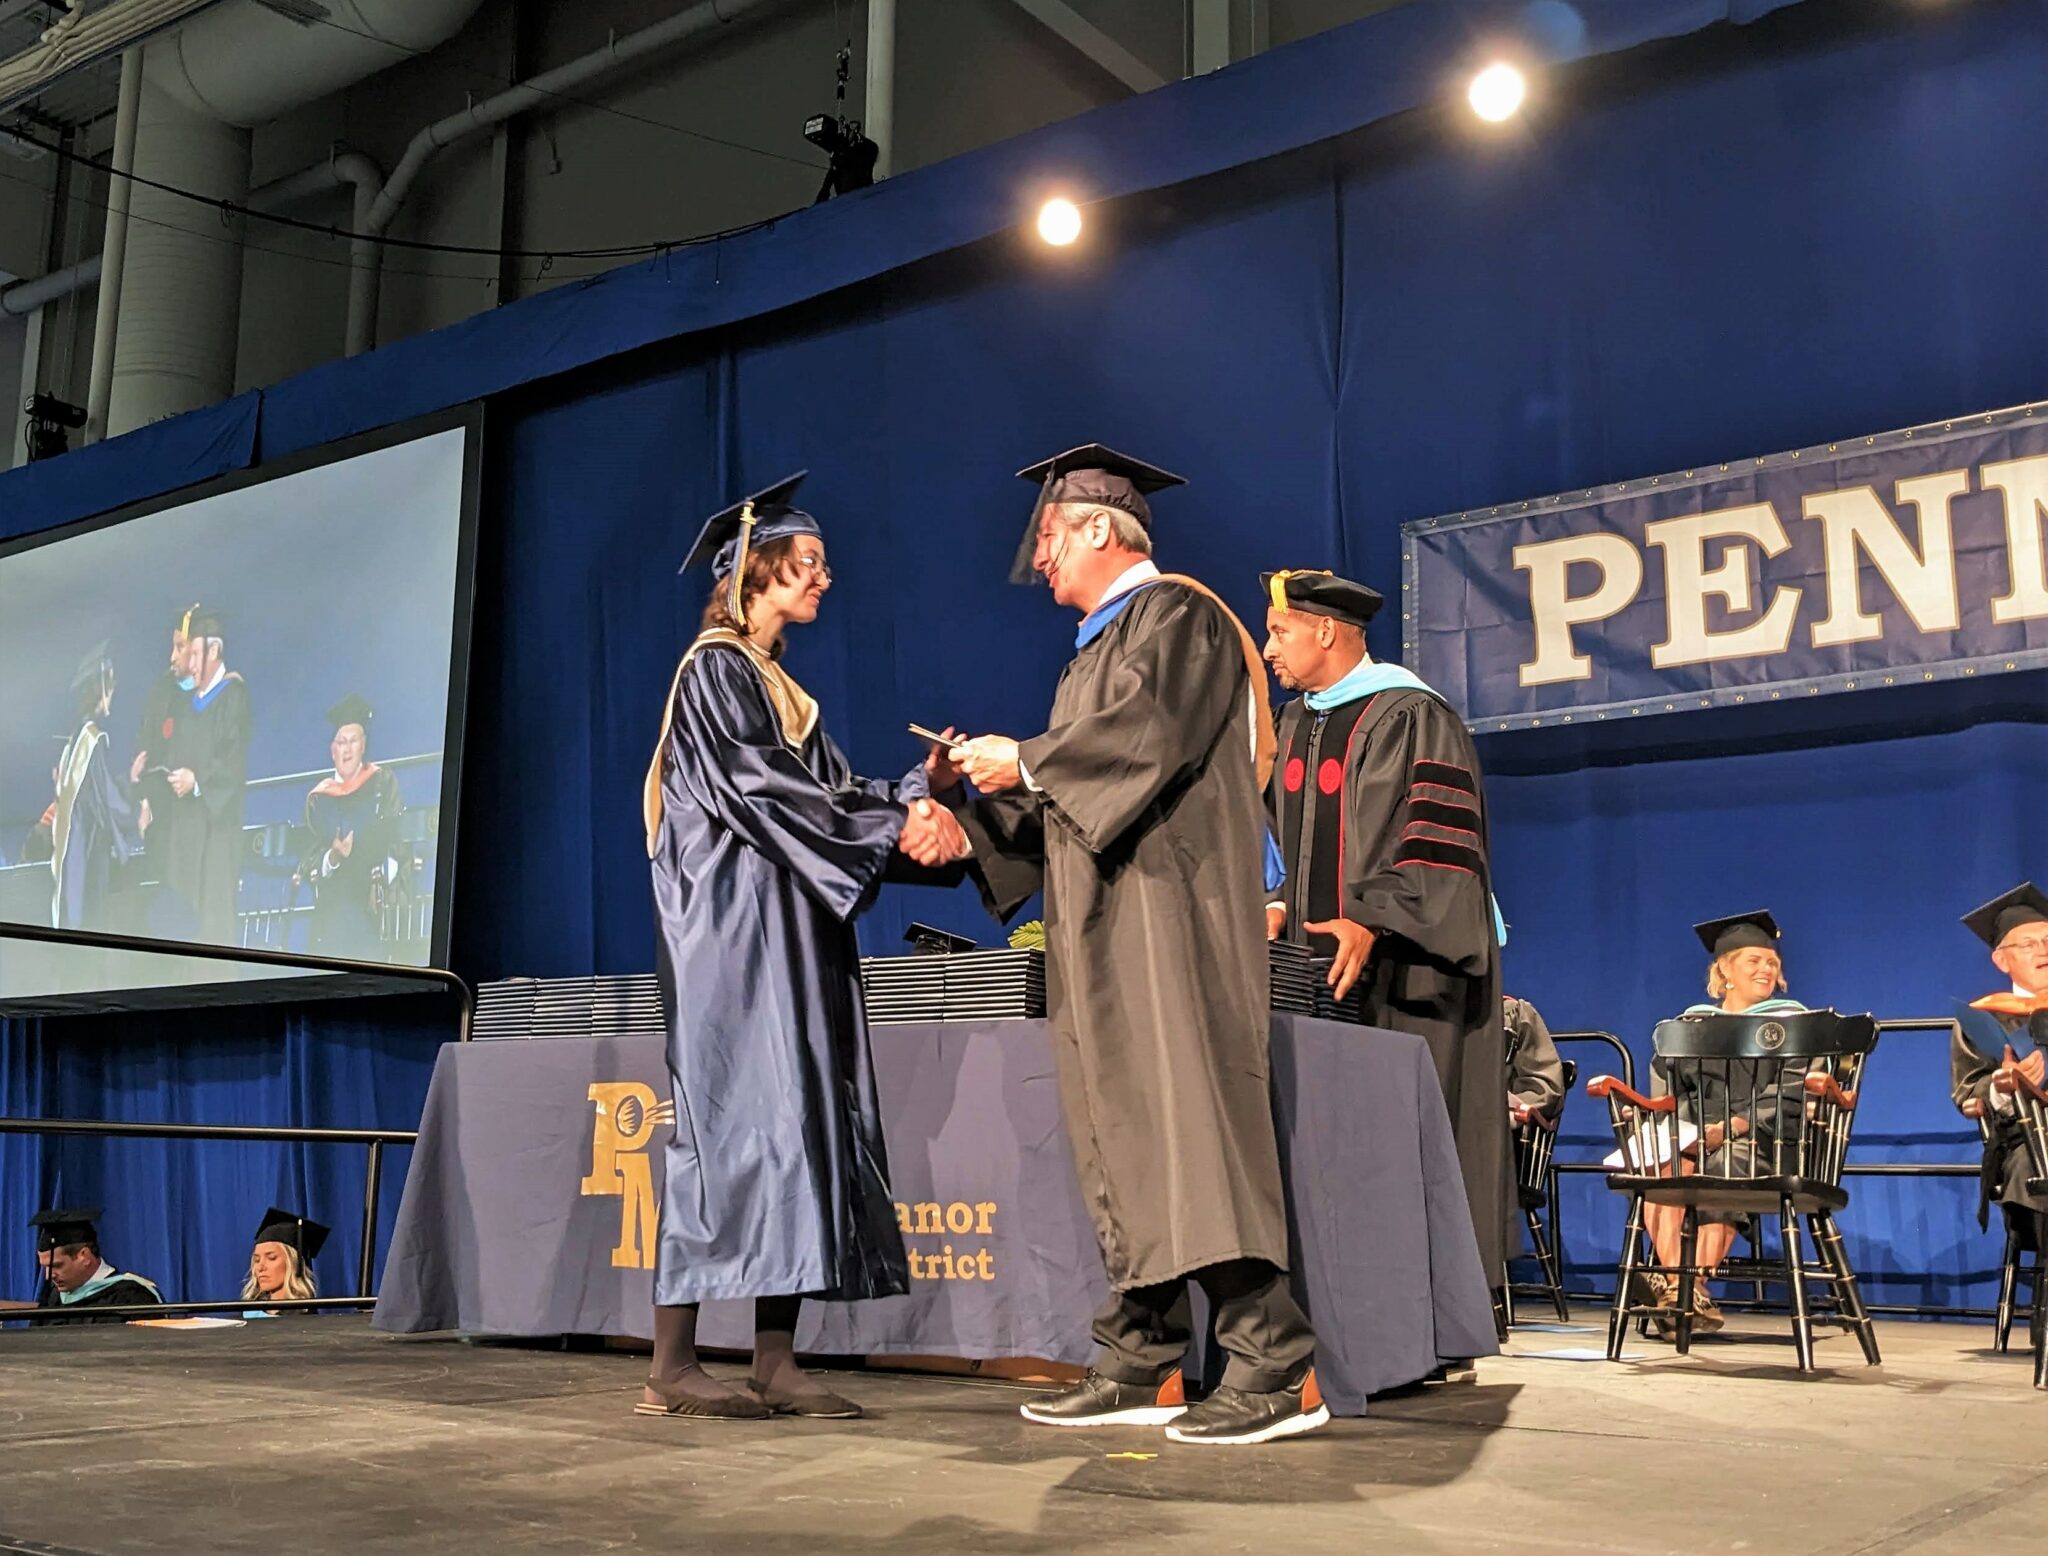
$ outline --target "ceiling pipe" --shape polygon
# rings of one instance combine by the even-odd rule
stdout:
[[[35,278],[21,280],[0,291],[0,315],[15,317],[25,316],[48,304],[93,286],[98,282],[101,273],[103,256],[95,255],[64,268]]]
[[[87,400],[86,438],[94,441],[107,435],[113,386],[114,351],[130,226],[130,212],[134,183],[129,176],[135,161],[143,77],[143,50],[137,46],[122,57],[108,201]]]
[[[385,182],[382,167],[367,154],[353,150],[336,150],[324,161],[253,190],[249,201],[255,210],[271,210],[345,186],[352,189],[350,277],[345,348],[347,355],[357,355],[373,346],[381,277],[379,244],[366,235],[371,209]]]
[[[89,13],[74,4],[69,13],[44,32],[39,43],[0,63],[0,112],[10,111],[34,100],[65,77],[125,51],[222,3],[218,0],[122,0]]]
[[[356,231],[381,239],[405,202],[424,167],[440,150],[582,88],[656,53],[701,36],[786,0],[704,0],[665,20],[611,41],[605,46],[424,127],[412,140]],[[351,312],[349,339],[372,343],[362,321]],[[381,263],[382,244],[375,245]]]

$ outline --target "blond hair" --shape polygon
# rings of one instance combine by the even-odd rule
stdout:
[[[1708,969],[1706,987],[1710,998],[1717,1001],[1722,1000],[1728,994],[1729,986],[1722,965],[1741,951],[1753,947],[1740,947],[1713,960]],[[1775,986],[1776,992],[1782,994],[1789,991],[1783,968],[1783,961],[1781,955],[1779,971]]]
[[[313,1273],[298,1249],[289,1244],[280,1244],[287,1252],[287,1274],[283,1286],[274,1294],[264,1292],[258,1282],[256,1271],[256,1256],[253,1246],[250,1258],[250,1266],[241,1295],[243,1300],[308,1300],[317,1296],[317,1284]]]

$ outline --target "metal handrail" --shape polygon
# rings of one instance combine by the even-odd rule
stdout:
[[[311,1126],[209,1125],[166,1122],[0,1118],[0,1134],[44,1134],[105,1137],[234,1140],[256,1140],[283,1143],[363,1144],[368,1146],[358,1293],[354,1298],[309,1299],[334,1305],[357,1306],[373,1299],[377,1220],[381,1192],[382,1156],[385,1145],[416,1145],[418,1131],[336,1128]],[[252,1300],[229,1304],[170,1303],[142,1310],[160,1312],[165,1306],[186,1311],[218,1311],[255,1305]],[[272,1303],[267,1306],[282,1307],[296,1304]],[[112,1313],[118,1310],[110,1308],[92,1311]]]
[[[98,931],[68,929],[0,920],[0,940],[15,939],[63,945],[72,945],[156,955],[284,967],[314,972],[360,973],[433,983],[455,994],[460,1006],[459,1041],[469,1041],[475,996],[466,982],[451,970],[406,964],[374,962],[267,950],[253,947],[223,947],[184,941],[161,941]]]

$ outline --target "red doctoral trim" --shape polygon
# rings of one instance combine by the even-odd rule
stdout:
[[[1305,764],[1302,758],[1298,756],[1289,759],[1285,767],[1283,781],[1285,790],[1290,793],[1298,793],[1303,785],[1305,774]]]
[[[162,737],[167,740],[174,736],[175,718],[168,716],[162,721],[161,732]]]
[[[373,763],[365,763],[358,771],[354,778],[345,782],[332,775],[321,780],[311,792],[315,795],[339,797],[354,793],[379,772],[379,768]]]
[[[1333,758],[1323,760],[1318,772],[1318,786],[1323,795],[1336,795],[1343,785],[1343,765]]]

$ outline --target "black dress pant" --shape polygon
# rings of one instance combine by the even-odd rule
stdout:
[[[1093,1336],[1101,1348],[1094,1370],[1117,1381],[1137,1385],[1158,1384],[1183,1363],[1190,1339],[1189,1279],[1201,1285],[1211,1305],[1215,1338],[1227,1355],[1223,1384],[1251,1392],[1268,1392],[1292,1385],[1302,1374],[1314,1353],[1314,1332],[1291,1292],[1286,1273],[1264,1260],[1240,1259],[1207,1266],[1182,1279],[1113,1293],[1094,1321]]]

